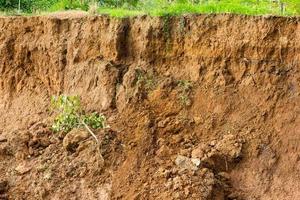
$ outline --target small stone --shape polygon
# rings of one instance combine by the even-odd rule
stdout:
[[[201,162],[200,159],[194,158],[191,159],[192,163],[193,163],[198,167],[199,166]]]
[[[195,170],[199,169],[198,168],[198,166],[194,163],[192,162],[190,158],[180,155],[178,155],[175,161],[175,164],[182,169]]]
[[[25,163],[18,165],[15,169],[15,171],[21,175],[22,175],[29,172],[31,169],[31,167],[27,166],[26,163]]]

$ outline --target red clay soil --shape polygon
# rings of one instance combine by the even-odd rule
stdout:
[[[0,17],[0,199],[60,199],[88,199],[161,199],[244,200],[300,200],[300,101],[300,18],[257,17],[230,15],[197,15],[177,17],[148,17],[144,16],[127,19],[116,19],[103,16],[77,16],[67,17],[56,15],[33,17]],[[49,109],[50,96],[59,94],[80,95],[85,110],[105,113],[111,128],[97,132],[101,145],[97,146],[92,138],[81,130],[74,130],[68,134],[54,133],[50,130],[53,114]]]

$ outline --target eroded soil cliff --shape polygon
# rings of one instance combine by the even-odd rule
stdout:
[[[291,200],[300,199],[300,116],[300,51],[300,18],[238,16],[234,15],[207,15],[153,18],[146,16],[127,19],[115,19],[104,16],[54,16],[32,17],[0,17],[0,199],[211,199],[270,199],[280,199]],[[100,150],[104,160],[100,159],[98,148],[92,139],[79,140],[75,150],[67,151],[63,145],[64,135],[52,133],[49,128],[53,115],[49,109],[50,96],[59,94],[75,94],[81,96],[84,108],[88,111],[97,111],[106,114],[111,129],[96,132],[101,142]]]

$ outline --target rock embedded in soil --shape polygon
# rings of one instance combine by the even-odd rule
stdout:
[[[67,151],[71,152],[75,152],[77,148],[79,145],[79,143],[85,140],[90,136],[88,132],[82,129],[74,129],[71,131],[64,137],[63,142],[63,146]]]
[[[15,169],[16,172],[20,175],[22,175],[28,173],[31,169],[30,165],[29,167],[28,164],[24,163],[22,163],[18,165]]]
[[[185,169],[194,171],[198,169],[198,167],[200,164],[200,160],[195,158],[191,159],[187,157],[180,155],[178,155],[175,161],[175,164],[180,168],[184,170],[185,170]]]

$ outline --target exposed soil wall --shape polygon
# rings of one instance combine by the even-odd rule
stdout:
[[[101,16],[54,15],[34,17],[0,17],[0,199],[204,199],[285,199],[289,200],[300,199],[300,145],[300,72],[300,18],[257,17],[230,15],[200,15],[154,18],[145,16],[126,19],[117,19]],[[78,141],[78,147],[72,152],[68,152],[63,146],[64,135],[52,133],[49,129],[53,115],[49,109],[50,96],[59,94],[76,94],[81,96],[83,104],[87,111],[98,111],[106,114],[111,129],[97,132],[101,144],[102,160],[92,139]]]

